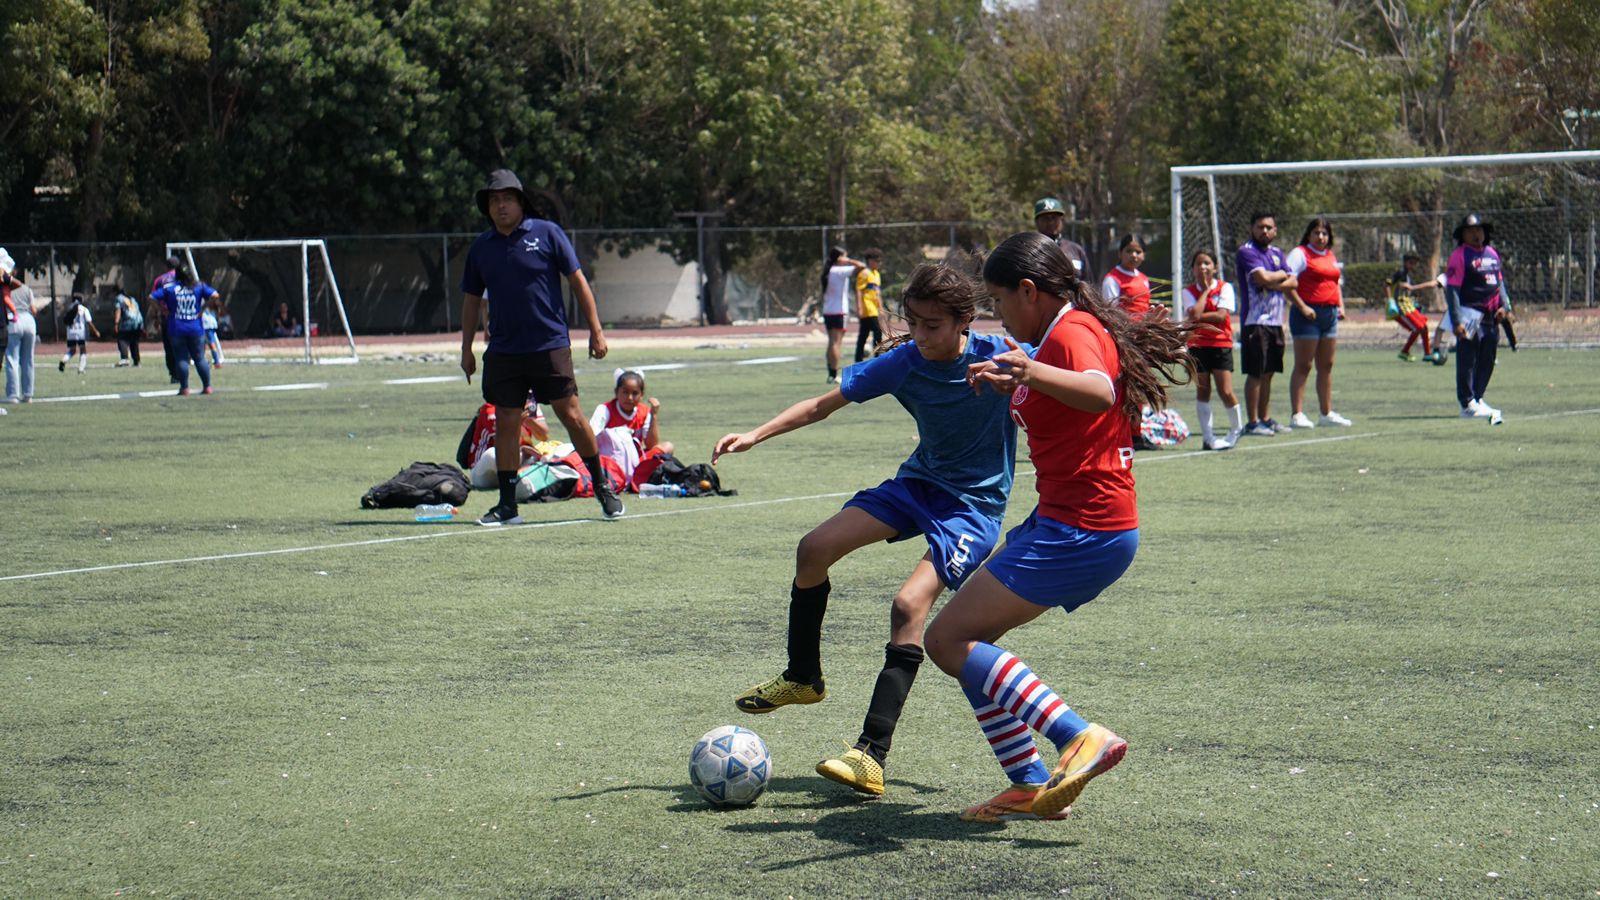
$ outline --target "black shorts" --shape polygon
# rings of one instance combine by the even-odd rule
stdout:
[[[538,403],[550,404],[577,394],[570,346],[532,353],[503,353],[485,351],[483,355],[482,394],[486,402],[498,407],[523,407],[531,394]]]
[[[86,352],[86,339],[69,339],[65,342],[70,351],[71,350],[83,351]]]
[[[1197,372],[1233,372],[1233,351],[1231,347],[1189,347],[1187,352],[1194,361]]]
[[[845,327],[845,314],[825,314],[823,317],[826,329],[830,331],[842,331]]]
[[[1284,371],[1283,363],[1285,346],[1285,339],[1282,326],[1245,325],[1241,335],[1242,370],[1246,375],[1257,376]]]

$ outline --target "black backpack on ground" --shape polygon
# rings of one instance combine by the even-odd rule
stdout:
[[[360,501],[362,508],[370,509],[385,508],[412,508],[426,504],[448,503],[452,505],[459,505],[467,500],[470,490],[469,482],[461,470],[452,465],[427,462],[415,462],[391,479],[375,486],[365,493]]]
[[[659,467],[650,475],[649,484],[673,484],[682,486],[686,496],[698,496],[707,495],[732,496],[737,494],[736,490],[722,488],[717,472],[712,466],[706,463],[699,463],[686,465],[671,454],[664,454]],[[702,483],[709,483],[709,488],[702,487]]]

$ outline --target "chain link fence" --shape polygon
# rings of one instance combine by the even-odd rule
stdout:
[[[819,226],[720,226],[708,221],[703,227],[619,230],[578,228],[568,232],[598,298],[602,320],[608,325],[645,327],[713,322],[756,323],[814,316],[820,299],[822,262],[830,245],[843,244],[857,259],[869,249],[881,250],[884,295],[891,309],[897,306],[900,289],[917,263],[948,257],[951,251],[985,251],[1027,224],[1008,222],[914,222]],[[466,253],[476,235],[468,232],[395,235],[337,235],[324,238],[352,330],[357,334],[435,334],[460,329],[460,279]],[[59,340],[65,329],[58,316],[73,292],[83,294],[102,333],[110,334],[117,293],[146,299],[153,279],[165,269],[165,245],[160,242],[55,243],[6,244],[18,264],[18,274],[40,298],[56,298],[58,305],[38,315],[41,339]],[[271,337],[271,318],[281,303],[299,316],[302,296],[300,256],[294,248],[195,251],[198,276],[218,289],[227,304],[224,338]],[[1100,275],[1115,263],[1116,240],[1130,230],[1146,241],[1147,270],[1159,277],[1170,269],[1168,221],[1151,219],[1119,224],[1068,221],[1065,234],[1087,247]],[[320,265],[309,271],[313,326],[325,337],[339,317]],[[569,297],[569,321],[583,323]]]

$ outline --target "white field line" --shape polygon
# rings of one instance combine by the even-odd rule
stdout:
[[[294,554],[460,536],[496,534],[524,529],[547,528],[596,523],[608,524],[597,518],[559,520],[495,528],[461,528],[438,532],[308,546],[104,565],[4,576],[0,576],[0,583],[106,571]],[[719,511],[851,496],[856,491],[843,491],[703,506],[690,506],[629,515],[626,520],[644,519]],[[1399,434],[1399,432],[1363,432],[1300,440],[1284,440],[1237,448],[1241,451],[1296,447]],[[1235,451],[1191,451],[1144,458],[1137,461],[1142,465],[1165,460],[1175,460],[1206,456],[1225,459]],[[1582,415],[1600,414],[1600,408],[1588,408],[1520,417],[1517,421],[1534,421]],[[1025,468],[1016,471],[1017,478],[1033,474],[1033,470]]]
[[[776,357],[766,357],[746,360],[736,361],[734,365],[758,365],[771,364],[794,361],[801,358],[797,356],[780,356]]]
[[[314,383],[300,383],[265,385],[253,387],[251,390],[260,392],[314,390],[327,389],[330,385],[324,381]]]
[[[432,376],[389,379],[381,382],[385,385],[404,385],[427,384],[452,382],[462,380],[463,375],[445,375],[443,376]]]

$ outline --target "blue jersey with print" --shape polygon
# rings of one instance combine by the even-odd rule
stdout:
[[[897,477],[913,477],[934,483],[995,520],[1003,518],[1015,468],[1016,430],[1009,413],[1009,396],[989,389],[976,394],[966,381],[968,366],[1008,350],[1002,339],[972,332],[959,359],[943,362],[928,361],[911,341],[900,345],[886,353],[845,369],[840,388],[846,399],[859,403],[883,395],[893,395],[916,420],[919,436],[918,446],[897,472]]]
[[[489,351],[503,353],[531,353],[568,347],[569,340],[561,282],[579,269],[576,253],[562,229],[546,219],[526,219],[508,236],[493,228],[478,236],[467,253],[461,285],[464,293],[488,298]]]
[[[186,286],[174,280],[166,284],[153,293],[152,297],[164,306],[168,314],[168,329],[171,334],[186,334],[203,335],[204,329],[202,322],[202,304],[218,293],[206,283],[199,282],[191,286]]]

